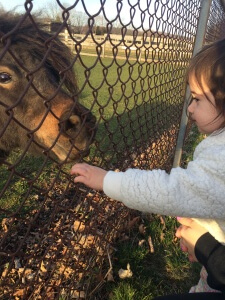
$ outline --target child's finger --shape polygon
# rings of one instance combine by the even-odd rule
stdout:
[[[77,182],[81,183],[86,184],[86,177],[82,176],[76,176],[74,179],[74,183],[79,183]]]
[[[83,164],[75,164],[71,169],[71,175],[78,174],[85,174],[86,171],[87,173],[87,166],[89,165]]]
[[[175,235],[177,238],[181,238],[181,226],[179,226],[176,231]]]
[[[182,231],[188,227],[184,225],[180,225],[176,231],[176,233],[175,234],[177,238],[181,238],[182,236]]]
[[[183,225],[188,226],[190,227],[193,221],[191,218],[187,218],[177,217],[178,222]]]
[[[180,247],[183,252],[188,252],[188,248],[181,242],[180,243]]]

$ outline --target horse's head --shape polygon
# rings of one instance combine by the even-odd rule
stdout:
[[[1,37],[0,50],[0,156],[6,155],[14,148],[19,147],[34,153],[44,153],[61,161],[66,161],[75,160],[82,156],[87,155],[89,147],[93,140],[96,129],[96,120],[90,111],[78,102],[78,90],[76,80],[73,69],[73,59],[69,50],[58,38],[52,36],[42,28],[39,22],[35,27],[28,17],[24,20],[19,16],[6,15],[0,15],[0,33]]]

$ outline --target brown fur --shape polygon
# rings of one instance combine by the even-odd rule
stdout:
[[[85,154],[95,134],[95,117],[84,107],[77,100],[77,85],[75,76],[73,72],[73,63],[71,54],[68,48],[57,38],[52,39],[52,36],[44,30],[42,25],[35,20],[39,30],[32,24],[30,17],[28,17],[22,22],[22,16],[15,16],[9,13],[0,15],[0,133],[0,160],[5,159],[12,149],[19,147],[28,151],[39,154],[44,152],[52,157],[56,158],[60,161],[68,160],[75,160],[80,157],[81,152]],[[16,24],[20,24],[16,30]],[[47,57],[43,59],[47,52]],[[48,52],[49,47],[52,51]]]

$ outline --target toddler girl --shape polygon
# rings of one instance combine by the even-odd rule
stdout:
[[[122,202],[127,206],[141,211],[173,216],[188,217],[193,218],[221,243],[225,244],[225,211],[224,207],[225,199],[225,87],[225,39],[204,47],[192,60],[187,73],[188,81],[192,96],[188,109],[190,117],[196,124],[200,132],[204,133],[208,135],[196,148],[193,159],[188,165],[186,169],[179,167],[173,168],[169,174],[164,171],[159,169],[146,171],[148,170],[129,169],[124,172],[120,172],[106,171],[100,168],[83,163],[76,164],[72,167],[71,174],[76,175],[74,182],[80,182],[96,190],[103,190],[106,195],[114,199]]]

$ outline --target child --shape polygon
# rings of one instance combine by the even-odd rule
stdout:
[[[169,175],[165,171],[159,169],[150,171],[134,169],[129,169],[125,172],[120,172],[106,171],[100,168],[85,164],[76,164],[72,167],[71,174],[76,175],[74,182],[80,182],[96,190],[103,190],[106,195],[123,203],[130,208],[146,212],[155,213],[172,216],[189,217],[194,218],[202,226],[217,240],[221,243],[225,245],[225,210],[224,208],[225,198],[225,89],[225,39],[214,43],[205,47],[192,59],[187,75],[192,97],[188,107],[188,111],[191,118],[196,124],[200,132],[210,135],[196,147],[193,161],[189,162],[186,170],[179,167],[173,168]]]

